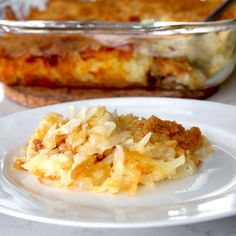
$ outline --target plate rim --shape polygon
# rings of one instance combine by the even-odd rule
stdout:
[[[123,100],[135,100],[133,101],[142,100],[151,100],[170,101],[183,102],[199,104],[208,104],[214,106],[222,106],[229,109],[236,109],[236,105],[229,104],[213,101],[204,100],[200,100],[185,98],[173,98],[165,97],[167,98],[161,97],[115,97],[113,98],[105,98],[89,99],[72,101],[55,104],[49,105],[44,106],[36,108],[32,108],[25,110],[16,112],[6,115],[0,117],[0,122],[3,119],[13,116],[17,116],[22,114],[25,113],[29,113],[33,111],[38,111],[50,108],[55,108],[66,105],[69,106],[75,104],[79,104],[96,101],[102,101]]]
[[[34,222],[44,223],[69,227],[89,228],[98,229],[134,229],[157,228],[170,227],[188,225],[200,223],[207,222],[214,220],[218,220],[236,215],[236,208],[233,212],[225,213],[218,215],[206,216],[202,216],[199,218],[193,217],[186,220],[182,220],[180,219],[172,221],[164,220],[157,221],[141,222],[118,223],[104,222],[94,222],[72,221],[66,220],[47,218],[46,217],[34,216],[28,214],[17,212],[16,213],[12,210],[3,209],[0,205],[0,213],[20,219],[27,220]]]

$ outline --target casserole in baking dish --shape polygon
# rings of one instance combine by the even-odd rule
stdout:
[[[63,87],[124,88],[164,89],[169,90],[187,90],[191,91],[205,89],[216,86],[228,77],[234,68],[236,60],[236,25],[234,19],[236,15],[236,3],[232,6],[215,22],[203,23],[204,19],[223,1],[219,0],[196,1],[152,0],[148,1],[142,0],[121,0],[117,1],[107,0],[88,1],[62,0],[45,0],[40,3],[33,1],[21,5],[21,1],[14,5],[9,0],[2,4],[2,14],[3,18],[0,22],[1,35],[0,40],[0,67],[1,81],[9,85],[15,85]]]

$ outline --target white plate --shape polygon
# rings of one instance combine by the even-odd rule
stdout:
[[[235,123],[236,117],[236,108],[232,106],[208,102],[179,99],[147,98],[119,98],[115,99],[101,99],[77,102],[75,103],[78,108],[84,105],[88,106],[105,105],[111,110],[118,109],[119,113],[134,113],[138,115],[147,117],[153,114],[165,119],[175,120],[187,126],[197,125],[214,145],[215,150],[209,157],[205,158],[199,172],[194,175],[178,181],[167,181],[159,185],[154,189],[142,189],[136,197],[129,197],[125,194],[112,196],[107,194],[73,193],[66,190],[51,188],[39,184],[35,177],[23,172],[15,170],[11,167],[13,156],[19,153],[19,149],[26,141],[44,115],[52,111],[67,114],[70,103],[61,104],[23,112],[5,117],[0,119],[0,157],[2,169],[0,173],[0,212],[14,216],[26,219],[49,223],[84,227],[129,228],[178,225],[220,218],[236,214],[236,127]]]

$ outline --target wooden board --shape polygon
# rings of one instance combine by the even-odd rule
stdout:
[[[187,90],[181,91],[162,90],[158,89],[150,90],[140,88],[126,89],[108,89],[84,88],[54,88],[36,87],[14,86],[10,86],[4,85],[5,95],[13,101],[17,103],[27,107],[32,108],[53,104],[64,102],[80,100],[89,99],[99,98],[120,97],[132,97],[136,96],[157,97],[168,97],[185,98],[200,99],[204,99],[210,96],[217,91],[217,87],[210,88],[202,90],[192,91]]]

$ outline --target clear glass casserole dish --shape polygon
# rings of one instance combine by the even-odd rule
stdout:
[[[214,22],[188,22],[158,21],[154,19],[141,19],[138,14],[132,15],[128,22],[120,18],[126,12],[109,13],[108,9],[105,18],[101,11],[109,0],[87,1],[66,1],[84,5],[89,4],[90,8],[83,10],[82,21],[75,20],[70,14],[61,19],[56,8],[51,18],[46,15],[42,16],[38,13],[28,18],[31,6],[39,8],[38,12],[47,12],[47,1],[43,0],[39,5],[34,1],[25,1],[22,6],[22,1],[2,1],[0,28],[0,79],[3,83],[11,85],[59,87],[68,87],[114,89],[140,89],[153,90],[157,89],[187,91],[203,90],[217,86],[231,74],[235,66],[236,60],[236,19],[221,20]],[[97,11],[96,4],[101,4]],[[143,16],[149,15],[144,11]],[[74,19],[69,21],[63,19]],[[95,21],[90,16],[95,17]]]

